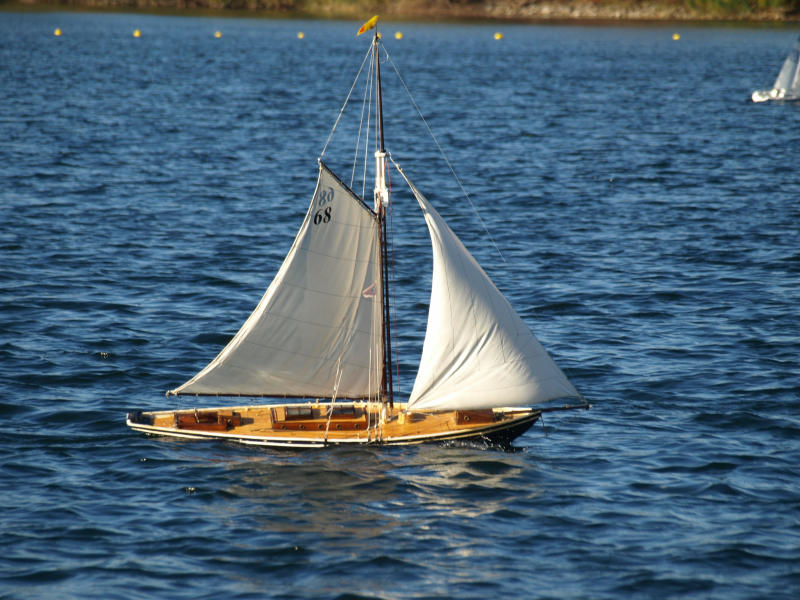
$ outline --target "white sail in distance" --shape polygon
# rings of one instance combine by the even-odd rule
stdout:
[[[335,390],[339,398],[365,398],[379,395],[383,370],[381,328],[382,285],[379,251],[379,227],[376,215],[321,162],[318,179],[311,204],[290,251],[258,305],[238,332],[214,360],[189,381],[168,393],[177,394],[315,397],[330,398]]]
[[[800,36],[795,41],[791,50],[784,62],[773,87],[779,97],[788,99],[800,97]]]
[[[427,223],[433,247],[433,276],[427,328],[420,365],[408,405],[409,410],[451,410],[522,406],[580,395],[490,279],[439,214],[401,171],[417,199]]]

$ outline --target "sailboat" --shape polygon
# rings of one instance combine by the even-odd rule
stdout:
[[[384,146],[380,49],[385,51],[373,17],[362,29],[376,29],[369,51],[368,84],[375,89],[375,170],[374,195],[370,204],[351,189],[320,159],[316,186],[307,212],[287,256],[256,308],[217,357],[185,383],[166,393],[179,398],[226,397],[228,404],[216,407],[194,407],[128,413],[126,422],[133,430],[156,435],[276,447],[322,447],[332,445],[402,445],[464,442],[506,446],[530,428],[544,412],[590,407],[436,210],[393,159]],[[391,200],[386,177],[391,162],[415,196],[430,235],[433,251],[433,269],[428,320],[418,373],[407,401],[395,399],[389,242],[386,229]],[[579,399],[579,403],[549,405],[561,400]]]
[[[800,36],[798,36],[784,62],[772,88],[768,90],[757,90],[753,92],[751,97],[753,102],[763,102],[772,100],[783,101],[791,101],[800,100]]]

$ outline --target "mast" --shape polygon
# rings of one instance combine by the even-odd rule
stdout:
[[[385,402],[393,407],[393,386],[391,338],[391,319],[390,306],[387,231],[387,214],[389,202],[389,194],[385,177],[385,160],[386,156],[384,140],[379,45],[379,34],[376,26],[373,44],[377,93],[378,150],[375,151],[376,165],[374,197],[375,209],[380,223],[381,269],[383,295],[383,325],[382,330],[384,354],[384,371],[382,379],[382,394]]]

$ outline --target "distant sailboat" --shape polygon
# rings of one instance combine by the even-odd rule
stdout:
[[[270,403],[128,413],[127,425],[141,432],[183,438],[220,439],[241,443],[278,447],[315,447],[336,444],[401,445],[471,439],[504,446],[523,433],[546,411],[589,407],[443,219],[384,149],[380,63],[380,37],[376,31],[371,47],[370,86],[374,86],[376,135],[374,199],[369,206],[320,160],[317,185],[308,211],[288,255],[255,310],[220,354],[190,380],[168,393],[177,396],[221,396],[284,399]],[[433,273],[428,322],[419,370],[407,403],[394,400],[389,264],[386,221],[390,200],[386,179],[389,159],[408,184],[422,211],[433,245]],[[579,398],[582,404],[531,408],[535,405],[564,398]]]
[[[763,102],[772,100],[787,101],[791,101],[800,100],[800,37],[799,35],[784,62],[772,89],[766,90],[758,90],[753,92],[752,97],[752,102]]]

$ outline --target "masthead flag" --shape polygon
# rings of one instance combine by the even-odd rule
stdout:
[[[360,35],[373,28],[377,25],[378,15],[375,15],[361,26],[356,35]]]

